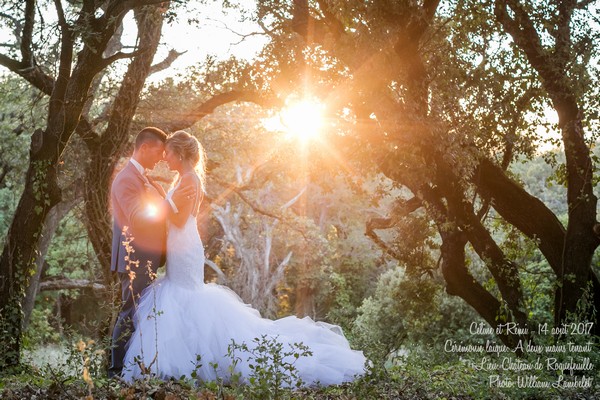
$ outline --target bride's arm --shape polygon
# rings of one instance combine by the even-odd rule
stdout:
[[[151,188],[155,189],[158,194],[163,198],[167,197],[166,196],[166,193],[162,186],[159,184],[154,180],[149,177],[148,178],[148,184],[147,182],[146,187],[147,189]]]
[[[147,183],[145,184],[146,192],[155,198],[154,203],[160,207],[161,213],[163,219],[171,214],[177,214],[183,202],[185,202],[189,196],[191,199],[195,194],[194,188],[190,186],[185,188],[180,186],[173,194],[172,198],[167,198],[166,193],[162,187],[155,181],[149,178]]]
[[[193,175],[184,175],[178,189],[173,193],[174,198],[180,190],[183,193],[189,193],[189,195],[183,196],[178,196],[179,198],[177,202],[178,213],[169,212],[168,216],[169,220],[177,226],[182,227],[186,222],[192,212],[196,197],[198,195],[196,181]]]

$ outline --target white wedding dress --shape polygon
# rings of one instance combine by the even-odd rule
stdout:
[[[258,311],[246,304],[230,289],[221,285],[204,283],[204,250],[197,228],[195,216],[191,215],[184,226],[180,228],[171,223],[168,229],[166,274],[157,280],[144,291],[139,301],[134,322],[135,330],[130,340],[124,361],[123,378],[128,382],[143,376],[140,364],[160,378],[192,377],[192,373],[202,381],[210,381],[218,378],[228,381],[231,377],[232,358],[228,356],[228,346],[234,341],[238,344],[245,343],[250,349],[256,344],[253,340],[264,335],[269,340],[275,339],[284,345],[283,353],[291,353],[289,343],[302,343],[310,348],[312,356],[286,358],[285,362],[294,363],[295,370],[305,385],[331,385],[353,380],[356,376],[364,374],[365,358],[361,351],[352,350],[339,327],[305,318],[301,319],[294,316],[273,320],[262,318]],[[245,382],[252,374],[251,364],[256,361],[248,360],[248,355],[236,350],[235,354],[240,360],[233,369]]]

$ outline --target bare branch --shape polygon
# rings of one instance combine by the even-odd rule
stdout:
[[[248,237],[243,230],[244,210],[240,205],[234,207],[228,202],[222,207],[213,203],[214,215],[221,226],[224,234],[223,239],[224,248],[231,246],[235,249],[235,257],[239,262],[227,285],[236,291],[244,301],[252,304],[263,313],[273,315],[277,308],[277,300],[271,294],[280,282],[284,275],[285,268],[291,259],[292,253],[288,253],[280,263],[272,264],[272,246],[274,237],[273,229],[277,221],[263,221],[260,225],[255,225],[260,231],[260,235],[264,240],[256,240],[255,236]]]
[[[151,66],[149,74],[153,74],[164,70],[170,67],[175,60],[179,57],[187,52],[188,51],[180,52],[179,52],[173,49],[171,49],[168,54],[166,58],[162,61],[156,64]]]
[[[32,50],[32,38],[33,30],[35,22],[35,0],[27,0],[25,8],[25,22],[22,35],[21,42],[21,49],[22,61],[24,65],[30,66],[34,66],[34,60]]]
[[[317,2],[322,13],[325,19],[325,23],[326,23],[335,39],[337,39],[345,33],[345,29],[344,25],[340,20],[336,18],[334,14],[330,11],[328,6],[324,0],[318,0]]]
[[[65,17],[64,11],[61,0],[54,0],[55,6],[57,13],[58,21],[60,26],[64,33],[69,27]]]
[[[100,64],[101,69],[103,69],[110,65],[112,63],[116,61],[121,59],[132,58],[137,56],[143,52],[143,50],[138,50],[130,53],[118,52],[109,57],[103,58]]]
[[[496,0],[494,11],[497,19],[503,25],[505,29],[513,38],[518,45],[526,52],[529,57],[530,61],[535,68],[546,65],[548,67],[552,64],[549,59],[549,56],[543,48],[541,42],[539,35],[533,23],[521,5],[515,0]],[[512,9],[515,17],[511,18],[508,12],[508,6]]]
[[[576,4],[576,8],[579,9],[583,9],[587,8],[590,4],[594,3],[597,0],[581,0]]]
[[[11,20],[14,25],[13,33],[16,39],[17,43],[21,43],[21,36],[23,29],[23,27],[20,20],[16,18],[11,15],[1,12],[0,13],[0,17],[5,18]],[[10,45],[11,48],[14,45]]]
[[[393,215],[388,218],[371,218],[367,221],[365,235],[372,239],[381,249],[396,260],[402,260],[402,255],[389,246],[375,231],[375,229],[388,229],[396,225],[397,222],[402,218],[413,212],[422,206],[421,200],[414,196],[413,198],[399,202],[398,206],[394,207]]]
[[[392,216],[387,218],[371,218],[367,223],[367,230],[380,229],[388,229],[392,227],[402,218],[417,210],[418,208],[422,207],[422,202],[418,197],[413,197],[408,200],[400,200],[394,208],[392,212]]]
[[[264,107],[279,107],[283,106],[283,102],[280,98],[266,96],[257,91],[240,91],[234,90],[232,91],[218,94],[206,101],[202,102],[185,113],[181,115],[175,115],[171,120],[163,124],[166,130],[173,131],[185,129],[196,123],[203,118],[213,112],[219,106],[232,102],[238,101],[251,102]]]
[[[205,264],[209,266],[215,273],[217,273],[218,278],[220,281],[224,281],[226,278],[226,277],[223,271],[218,267],[216,263],[215,264],[212,260],[206,259],[205,260]]]
[[[94,290],[105,290],[106,286],[103,284],[84,279],[75,279],[64,278],[58,279],[49,280],[41,282],[39,287],[39,291],[51,291],[73,289],[85,289],[90,288]]]
[[[270,217],[277,220],[283,220],[282,216],[274,214],[259,206],[253,202],[246,196],[244,192],[237,187],[230,187],[232,192],[236,193],[240,199],[244,201],[251,209],[257,213]]]
[[[387,254],[396,260],[402,259],[402,255],[396,251],[391,247],[375,232],[371,230],[367,230],[364,234],[368,237],[379,247]]]
[[[224,29],[230,32],[239,37],[241,37],[239,41],[235,43],[232,43],[233,46],[237,45],[241,43],[245,40],[250,37],[255,36],[269,35],[269,33],[267,32],[254,32],[246,33],[246,34],[236,31],[230,27],[222,21],[216,20],[217,19],[208,18],[209,21],[215,22],[221,25],[222,29]],[[263,31],[266,29],[264,28],[263,27]]]
[[[217,178],[213,178],[218,183],[227,188],[211,203],[216,204],[222,204],[227,197],[233,192],[256,213],[272,218],[281,222],[295,231],[299,232],[305,240],[308,240],[305,232],[290,222],[288,220],[285,216],[273,213],[261,207],[248,198],[244,192],[243,188],[233,184],[229,184]],[[282,211],[286,209],[281,206]]]
[[[283,211],[284,210],[290,207],[297,202],[298,199],[304,194],[307,189],[308,186],[304,186],[296,196],[295,196],[289,201],[282,206],[280,207]]]
[[[262,20],[258,20],[257,23],[261,28],[264,32],[264,33],[272,38],[276,38],[276,37],[275,33],[271,30],[268,29]]]
[[[43,72],[39,66],[27,66],[20,62],[0,53],[0,64],[23,78],[33,85],[36,88],[47,95],[51,94],[54,86],[54,82],[53,78]]]
[[[0,54],[0,65],[1,65],[16,73],[19,71],[24,69],[22,65],[22,63],[7,56],[3,54]]]

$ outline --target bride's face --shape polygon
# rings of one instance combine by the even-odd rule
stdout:
[[[166,148],[165,149],[165,159],[168,164],[170,169],[173,170],[180,171],[181,169],[182,164],[180,156],[178,155],[174,149],[173,149],[167,144]]]

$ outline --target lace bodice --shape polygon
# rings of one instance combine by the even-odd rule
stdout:
[[[178,227],[172,223],[168,223],[167,238],[167,251],[166,272],[167,278],[177,284],[187,288],[196,288],[202,286],[204,282],[204,248],[198,231],[196,218],[191,214],[182,228]],[[175,188],[174,187],[166,196],[170,197]]]

